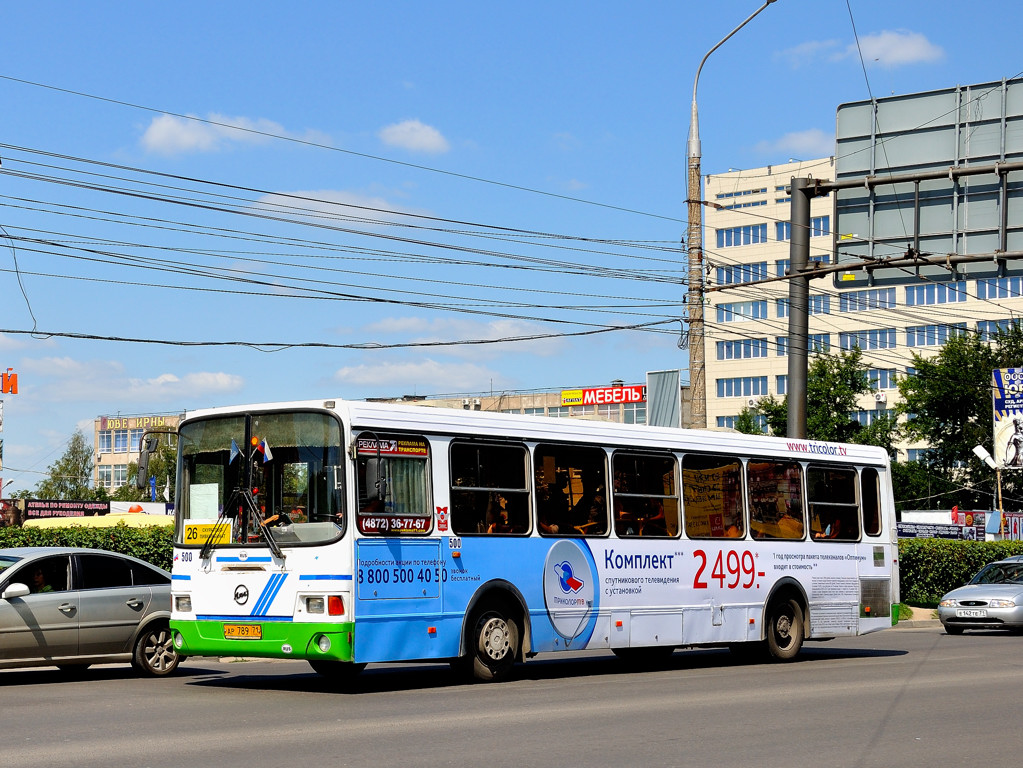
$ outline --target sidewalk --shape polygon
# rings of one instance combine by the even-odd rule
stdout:
[[[912,610],[912,616],[908,619],[900,619],[895,628],[941,628],[941,624],[936,615],[935,609],[915,607],[911,606]]]

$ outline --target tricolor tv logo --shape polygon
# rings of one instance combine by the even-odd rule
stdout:
[[[574,576],[572,565],[568,561],[564,561],[554,566],[554,570],[558,577],[562,591],[567,594],[576,593],[585,586],[585,582]]]

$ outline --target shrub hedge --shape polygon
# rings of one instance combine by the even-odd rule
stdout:
[[[984,564],[1012,555],[1023,555],[1023,541],[980,542],[938,539],[901,539],[899,544],[901,598],[904,603],[924,607],[935,607],[943,594],[969,581]],[[134,556],[170,571],[172,560],[173,528],[164,526],[133,528],[120,524],[109,528],[90,528],[79,526],[56,528],[0,528],[0,547],[33,546],[66,546],[108,550]]]
[[[82,526],[43,528],[0,527],[0,548],[27,546],[61,546],[108,550],[133,556],[170,571],[172,560],[173,526],[130,527],[120,523],[116,526],[91,528]]]
[[[1023,541],[993,541],[987,542],[938,539],[900,539],[899,544],[901,599],[903,603],[924,607],[935,607],[945,593],[966,583],[986,564],[1013,555],[1023,555]]]

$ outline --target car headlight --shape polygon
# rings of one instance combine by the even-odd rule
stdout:
[[[945,598],[939,603],[939,607],[954,607],[958,604],[956,599]]]
[[[993,599],[988,602],[989,607],[996,608],[1012,608],[1016,606],[1015,601],[1007,599]]]

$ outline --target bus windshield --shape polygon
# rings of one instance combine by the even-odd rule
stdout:
[[[276,412],[205,419],[188,422],[181,426],[177,534],[179,543],[202,546],[212,534],[217,545],[252,544],[259,541],[259,524],[267,524],[275,540],[282,545],[322,543],[338,538],[345,530],[342,435],[339,421],[329,414],[313,412]],[[250,483],[252,504],[249,510],[233,509],[232,495]]]

